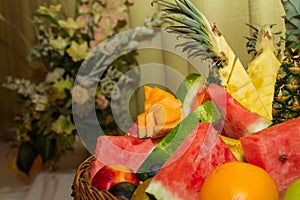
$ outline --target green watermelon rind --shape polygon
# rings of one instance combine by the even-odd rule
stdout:
[[[178,98],[182,103],[183,112],[185,116],[189,114],[191,111],[191,107],[190,109],[191,104],[194,99],[195,95],[197,95],[197,92],[202,88],[206,86],[205,79],[199,74],[195,73],[191,73],[184,79],[178,88],[176,94],[176,98]]]
[[[221,115],[216,105],[209,101],[203,104],[187,116],[159,142],[152,152],[149,155],[138,170],[137,173],[140,179],[144,180],[148,178],[145,174],[152,171],[156,171],[158,169],[172,156],[175,151],[185,139],[193,130],[197,125],[200,121],[203,122],[211,123],[213,124],[221,119]]]
[[[165,189],[165,187],[161,182],[156,180],[154,185],[153,183],[151,186],[152,187],[147,187],[145,191],[146,191],[146,193],[150,194],[154,194],[155,192],[155,198],[158,199],[165,197],[167,197],[171,200],[182,200],[176,197],[178,196],[176,196],[171,192],[170,191]]]

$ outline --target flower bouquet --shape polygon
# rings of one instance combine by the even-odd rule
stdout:
[[[108,66],[99,83],[95,95],[91,98],[89,90],[79,85],[72,87],[78,71],[82,63],[92,49],[104,40],[118,33],[126,28],[128,13],[128,8],[134,4],[133,0],[119,0],[115,1],[95,0],[78,0],[76,3],[76,11],[74,17],[65,16],[61,9],[61,5],[51,5],[48,7],[40,6],[37,10],[33,20],[38,32],[37,44],[31,50],[28,56],[29,62],[38,61],[44,69],[43,79],[39,82],[35,82],[22,78],[7,77],[2,86],[9,89],[14,90],[19,94],[23,110],[20,113],[15,119],[18,124],[18,132],[14,139],[14,143],[18,150],[16,162],[18,169],[28,174],[35,160],[39,155],[42,159],[43,163],[51,163],[48,166],[54,167],[60,156],[64,152],[73,148],[74,142],[77,132],[73,121],[72,104],[72,99],[77,104],[83,104],[87,102],[93,102],[96,109],[97,116],[102,119],[98,121],[107,134],[116,135],[124,134],[116,127],[110,108],[111,92],[118,79],[127,71],[135,67],[137,64],[136,56],[137,52],[133,51],[121,56]],[[84,78],[78,76],[78,80],[83,85],[88,84]],[[88,113],[90,109],[86,109],[84,112],[80,111],[80,114]],[[151,23],[149,18],[147,24]]]

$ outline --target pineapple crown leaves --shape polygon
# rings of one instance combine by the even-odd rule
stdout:
[[[216,62],[226,61],[226,59],[219,49],[221,49],[219,42],[217,38],[222,35],[218,30],[215,25],[211,25],[203,14],[188,0],[175,0],[175,3],[168,2],[163,0],[154,0],[151,4],[157,4],[166,8],[162,10],[166,12],[163,17],[179,23],[182,25],[175,25],[167,27],[167,31],[173,33],[177,33],[179,38],[189,39],[187,40],[189,41],[176,45],[176,47],[183,47],[183,52],[187,51],[189,57],[194,57],[199,56],[203,59],[211,59]]]
[[[276,25],[275,24],[265,25],[261,27],[259,27],[249,24],[245,24],[248,26],[253,30],[251,37],[245,37],[247,40],[246,46],[248,54],[252,54],[253,56],[254,57],[261,53],[265,48],[269,48],[274,51],[275,55],[280,56],[280,49],[281,41],[280,36],[281,32],[273,32],[272,28]],[[279,38],[277,43],[275,45],[275,37]]]
[[[285,42],[287,51],[290,51],[287,49],[298,49],[298,53],[299,52],[300,46],[300,7],[299,0],[281,0],[284,10],[286,15],[283,17],[285,22],[286,29],[286,33]]]

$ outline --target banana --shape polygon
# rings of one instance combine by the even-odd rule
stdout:
[[[220,134],[221,139],[225,142],[231,151],[238,161],[245,162],[246,160],[245,156],[240,140],[231,138],[221,135]]]

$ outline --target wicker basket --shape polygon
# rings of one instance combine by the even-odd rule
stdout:
[[[90,157],[80,164],[76,172],[72,187],[72,192],[71,196],[76,200],[118,200],[118,198],[117,198],[107,191],[105,190],[99,190],[91,185],[90,180],[90,170],[93,160],[95,159],[94,156],[90,156]]]

